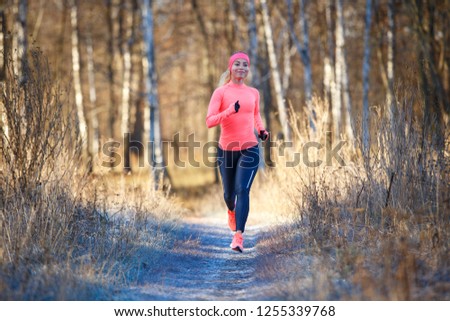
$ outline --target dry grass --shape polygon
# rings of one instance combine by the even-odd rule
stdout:
[[[449,233],[450,218],[449,185],[450,162],[447,145],[443,150],[430,143],[422,144],[422,130],[413,120],[410,104],[403,103],[398,106],[398,117],[404,121],[396,123],[395,128],[389,130],[382,118],[374,119],[372,141],[373,147],[371,156],[364,158],[347,147],[341,153],[346,161],[346,166],[321,166],[314,168],[301,165],[294,168],[278,167],[267,182],[266,189],[287,197],[278,199],[280,209],[291,203],[296,204],[291,225],[276,228],[261,239],[258,248],[262,255],[260,278],[278,280],[280,285],[276,290],[280,299],[413,300],[450,300]],[[301,146],[308,140],[297,130],[296,147]],[[316,102],[317,110],[323,109],[323,103]]]
[[[370,157],[361,157],[349,144],[341,151],[347,165],[308,167],[302,163],[294,167],[281,166],[308,141],[306,132],[294,126],[295,148],[277,157],[277,168],[259,173],[252,189],[251,212],[261,214],[256,223],[288,222],[261,236],[258,246],[260,264],[257,276],[265,281],[274,281],[280,285],[268,296],[292,300],[326,299],[369,300],[448,300],[450,291],[449,245],[450,181],[449,146],[437,146],[436,142],[443,141],[427,134],[424,141],[421,129],[412,114],[410,100],[403,100],[399,105],[397,118],[402,120],[389,130],[382,117],[373,120],[372,151]],[[165,249],[174,247],[177,218],[185,213],[182,207],[198,210],[200,215],[224,206],[220,186],[197,190],[197,196],[189,191],[189,202],[179,205],[164,192],[155,191],[149,175],[143,172],[126,176],[108,174],[86,175],[80,159],[79,144],[74,134],[76,125],[61,89],[53,85],[47,64],[38,51],[34,52],[26,80],[13,79],[11,70],[3,88],[2,102],[6,110],[8,134],[1,127],[0,184],[0,300],[92,300],[109,299],[120,286],[140,281],[149,273],[158,269]],[[316,101],[316,112],[326,116],[323,102]],[[324,159],[324,148],[310,155],[313,159]],[[324,133],[325,123],[317,123],[318,133]],[[327,136],[317,135],[315,140],[324,143]],[[205,192],[212,197],[204,198]]]
[[[12,71],[8,70],[8,78],[3,85],[2,102],[5,108],[8,133],[1,127],[0,232],[0,300],[98,300],[110,298],[114,290],[130,282],[137,282],[143,271],[150,271],[157,267],[162,248],[172,243],[171,234],[181,210],[172,204],[166,194],[152,190],[148,177],[133,176],[87,175],[80,157],[80,144],[75,137],[76,123],[67,102],[63,100],[64,92],[53,84],[47,62],[38,51],[33,51],[26,79],[19,80],[13,77]]]

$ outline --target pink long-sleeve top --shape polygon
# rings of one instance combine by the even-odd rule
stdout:
[[[242,150],[257,145],[258,141],[253,130],[256,128],[258,132],[264,129],[259,110],[259,93],[257,89],[241,84],[235,84],[231,82],[217,88],[212,95],[209,105],[206,120],[206,125],[211,128],[220,124],[221,128],[221,133],[219,141],[219,147],[224,150]],[[239,101],[240,108],[238,112],[235,112],[234,105],[235,101]]]

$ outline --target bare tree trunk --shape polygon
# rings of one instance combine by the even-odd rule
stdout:
[[[330,56],[326,53],[325,53],[323,61],[324,70],[323,71],[324,75],[323,82],[324,92],[323,92],[325,104],[327,109],[328,116],[326,122],[326,131],[332,132],[332,113],[332,87],[334,82],[334,78],[333,65],[330,60]]]
[[[14,68],[15,75],[18,75],[22,82],[26,76],[23,71],[26,69],[27,59],[27,51],[28,47],[27,34],[27,22],[28,0],[14,0],[14,10],[16,10],[16,17],[14,25],[15,36],[14,34],[13,39]]]
[[[116,62],[118,61],[117,52],[117,40],[119,27],[118,23],[119,19],[119,0],[107,0],[107,11],[108,33],[108,69],[109,91],[109,137],[113,139],[119,138],[116,132],[117,128],[116,124],[118,119],[118,113],[116,91],[116,73],[117,69]]]
[[[0,8],[0,51],[2,54],[2,56],[0,60],[0,82],[6,81],[5,80],[6,71],[5,69],[7,62],[6,38],[7,32],[7,25],[5,12],[5,8],[1,7]]]
[[[305,7],[305,0],[300,0],[300,21],[301,29],[303,37],[304,67],[304,76],[306,101],[308,109],[309,115],[309,124],[314,134],[316,131],[316,125],[315,127],[316,117],[315,110],[313,109],[312,100],[312,70],[310,56],[309,51],[309,36],[307,18]]]
[[[91,33],[87,32],[86,42],[87,52],[87,65],[88,73],[89,93],[89,97],[90,107],[89,116],[87,120],[88,126],[88,153],[92,159],[98,154],[99,148],[99,125],[97,107],[96,105],[97,99],[95,77],[94,57],[92,40]],[[93,171],[95,171],[96,162],[92,162],[91,169]]]
[[[420,83],[422,88],[423,98],[423,115],[422,132],[421,151],[419,161],[419,167],[423,170],[427,165],[427,156],[426,147],[430,132],[431,112],[431,107],[429,93],[429,84],[426,71],[424,52],[422,45],[419,40],[417,42],[417,52],[419,65]],[[413,15],[417,15],[415,23],[417,24],[415,28],[422,28],[423,18],[423,9],[420,0],[415,0],[416,4],[411,4],[411,7]],[[418,32],[416,36],[420,39]]]
[[[6,70],[8,63],[8,57],[10,54],[10,45],[6,38],[7,30],[7,25],[6,16],[3,6],[0,10],[0,29],[1,27],[0,36],[0,51],[4,54],[0,62],[0,84],[4,84],[6,77]],[[6,114],[5,107],[2,100],[0,100],[0,130],[2,149],[9,138],[9,131],[6,119]]]
[[[424,97],[424,116],[423,135],[424,143],[427,138],[433,138],[439,147],[444,147],[444,123],[450,112],[450,106],[449,99],[444,91],[441,80],[436,69],[434,49],[430,39],[434,39],[434,2],[424,2],[417,0],[409,4],[412,11],[413,22],[418,38],[418,48],[419,54],[421,83]],[[432,122],[431,115],[435,116],[435,122]]]
[[[287,116],[287,112],[282,92],[281,79],[278,67],[277,59],[275,51],[272,32],[272,28],[270,24],[269,12],[266,0],[260,0],[261,5],[266,42],[269,58],[272,78],[274,86],[277,104],[279,120],[282,127],[283,136],[285,141],[291,141],[291,131],[288,120]]]
[[[142,85],[141,83],[143,93],[147,96],[143,104],[144,106],[142,114],[143,122],[143,141],[147,143],[145,145],[146,151],[144,154],[144,163],[147,164],[152,165],[152,158],[151,151],[146,149],[150,148],[148,140],[149,135],[151,128],[150,110],[150,106],[148,106],[148,94],[150,86],[148,82],[149,76],[149,63],[147,55],[147,46],[144,38],[141,43],[142,51],[142,57],[141,61],[142,67]],[[143,12],[141,9],[141,13]]]
[[[259,90],[261,90],[263,84],[261,82],[260,72],[258,67],[259,63],[258,48],[258,33],[256,21],[257,17],[256,15],[255,0],[249,0],[247,3],[248,27],[249,43],[249,56],[251,63],[250,65],[252,78],[252,82],[253,86]],[[266,148],[270,144],[266,144],[260,149],[262,157],[265,161],[260,162],[260,167],[265,168],[266,160],[270,158],[269,152],[271,151]],[[262,117],[266,125],[266,129],[270,131],[269,124],[270,123],[263,112]],[[266,107],[264,103],[264,97],[261,105],[264,111]]]
[[[289,87],[290,83],[290,79],[292,74],[291,53],[291,43],[289,33],[283,33],[283,67],[282,88],[283,97],[286,97],[287,91]]]
[[[450,48],[449,50],[450,42],[450,28],[443,28],[443,36],[441,42],[442,51],[441,66],[443,82],[444,92],[450,92],[450,71],[449,73],[450,65]],[[444,10],[441,14],[442,19],[444,25],[450,25],[450,14],[448,10]],[[445,7],[448,8],[450,7],[450,0],[445,0]],[[448,116],[446,118],[446,124],[449,120]]]
[[[121,29],[124,30],[124,37],[121,41],[121,51],[123,63],[123,76],[122,91],[121,114],[121,134],[124,136],[131,137],[130,122],[130,98],[131,76],[131,47],[134,40],[132,37],[133,17],[133,13],[124,1],[122,3],[122,21],[123,25]],[[130,156],[130,147],[128,143],[129,139],[124,139],[124,168],[125,172],[131,171]]]
[[[83,97],[81,85],[80,57],[79,45],[78,32],[78,7],[77,0],[71,0],[70,4],[71,20],[71,33],[72,55],[72,60],[73,76],[75,96],[75,102],[77,110],[77,118],[78,124],[79,136],[81,140],[82,151],[82,155],[86,158],[87,148],[87,126],[83,103]]]
[[[232,26],[233,34],[236,35],[239,40],[239,41],[241,48],[246,48],[246,42],[242,34],[239,29],[239,23],[236,8],[235,0],[228,0],[229,8],[230,8],[229,15]]]
[[[338,19],[336,22],[335,35],[336,35],[335,58],[335,96],[333,99],[333,120],[335,123],[337,129],[335,140],[339,138],[342,132],[343,127],[342,122],[342,83],[343,65],[342,61],[343,57],[343,36],[341,31],[342,27]],[[340,13],[342,16],[342,7]],[[340,1],[336,0],[336,4]]]
[[[370,157],[370,136],[369,103],[368,97],[369,87],[370,65],[370,49],[371,51],[370,42],[371,19],[372,13],[372,5],[371,0],[366,0],[366,14],[365,21],[364,44],[363,72],[362,70],[363,77],[363,106],[362,127],[362,131],[363,153],[366,157]]]
[[[49,1],[44,0],[40,0],[39,3],[39,9],[31,37],[33,38],[31,39],[36,39],[38,36],[44,15],[45,7],[48,2]]]
[[[66,22],[68,17],[67,2],[63,0],[62,7],[62,11],[60,25],[62,26],[61,31],[58,37],[56,48],[57,53],[55,61],[56,68],[55,69],[59,72],[62,70],[61,65],[64,59],[64,45],[66,44],[65,37],[66,31],[66,27],[67,23]]]
[[[296,47],[302,61],[304,69],[304,79],[305,99],[308,111],[308,122],[313,134],[316,132],[315,118],[316,118],[315,112],[312,105],[312,75],[311,62],[309,52],[309,40],[308,25],[306,17],[305,6],[305,0],[299,0],[300,4],[300,18],[299,23],[301,28],[302,34],[303,43],[301,44],[296,35],[294,29],[294,25],[292,13],[292,0],[287,0],[288,12],[288,25],[291,37]]]
[[[443,126],[444,119],[448,119],[450,115],[450,99],[448,93],[446,93],[444,88],[443,83],[438,71],[438,67],[439,63],[437,57],[435,45],[434,43],[436,38],[435,32],[436,22],[436,1],[430,0],[426,1],[428,14],[427,15],[428,26],[424,29],[419,31],[425,52],[425,56],[429,63],[429,70],[434,89],[433,92],[433,97],[437,104],[435,104],[435,111],[438,116],[438,126],[442,128],[437,128],[441,133],[438,134],[439,139],[441,139],[443,145]]]
[[[258,67],[258,39],[256,23],[256,17],[255,0],[247,1],[248,14],[249,18],[248,23],[248,30],[250,43],[249,48],[249,57],[251,62],[250,69],[251,67],[252,83],[256,88],[260,88],[261,82]]]
[[[150,111],[150,134],[149,132],[150,143],[154,145],[151,150],[153,157],[151,158],[156,186],[158,188],[162,188],[162,185],[165,172],[164,167],[165,166],[162,149],[162,141],[160,123],[160,115],[156,74],[155,60],[154,41],[153,13],[151,0],[142,0],[142,17],[143,29],[144,43],[146,47],[146,55],[148,64],[147,85],[147,95]]]
[[[138,0],[133,0],[133,16],[132,36],[133,42],[131,48],[131,65],[132,63],[130,84],[131,96],[130,94],[131,102],[130,124],[132,124],[133,138],[138,142],[129,147],[136,155],[137,166],[140,170],[144,167],[145,161],[144,154],[146,150],[144,144],[148,135],[144,131],[143,107],[145,103],[141,93],[145,91],[143,88],[142,55],[143,42],[142,37],[138,37],[140,30],[140,14],[141,14]],[[131,167],[133,164],[130,159]]]
[[[343,13],[343,0],[336,0],[336,12],[337,16],[336,23],[336,83],[338,84],[339,92],[341,92],[343,96],[345,117],[344,118],[344,126],[346,137],[349,141],[354,142],[354,137],[352,113],[351,99],[350,97],[348,77],[347,70],[347,66],[345,56],[345,35]]]
[[[208,84],[210,92],[213,92],[215,88],[215,82],[213,68],[211,62],[211,58],[210,60],[212,49],[211,51],[207,27],[204,20],[204,16],[200,10],[196,0],[192,0],[192,7],[196,16],[197,21],[199,25],[201,34],[204,42],[204,47],[206,50],[204,57],[206,59],[205,64],[208,69]]]
[[[334,139],[338,139],[341,131],[341,108],[340,93],[337,89],[336,79],[334,66],[336,66],[335,61],[335,52],[333,23],[331,11],[331,8],[333,0],[326,0],[325,7],[326,22],[327,28],[327,32],[328,56],[325,56],[324,66],[325,70],[325,76],[324,78],[327,97],[330,103],[330,109],[332,117],[332,122],[330,122],[330,127],[332,127]]]
[[[269,130],[272,128],[271,123],[271,113],[273,109],[272,98],[272,90],[270,80],[270,65],[268,61],[268,47],[264,45],[259,47],[258,62],[258,66],[255,66],[258,70],[260,77],[260,88],[262,92],[261,99],[262,104],[260,108],[261,113],[266,125],[266,129]],[[264,155],[265,163],[269,166],[273,166],[273,163],[271,159],[271,148],[270,144],[264,144]],[[259,23],[256,28],[257,35],[265,44],[265,35],[264,28],[263,24]],[[272,138],[282,138],[282,133],[280,132]],[[257,17],[255,15],[255,22]]]
[[[206,49],[206,54],[202,55],[203,63],[208,74],[208,86],[211,93],[215,90],[215,83],[213,65],[210,58],[212,53],[211,46],[209,39],[208,32],[203,16],[198,5],[197,0],[192,0],[191,3],[193,9],[198,23],[203,40],[204,44],[204,48]],[[220,129],[217,125],[212,131],[208,131],[208,142],[211,141],[215,143],[219,141]],[[220,179],[219,175],[218,166],[214,166],[214,181],[216,184],[220,183]]]
[[[386,100],[387,110],[387,116],[391,126],[393,129],[394,115],[395,98],[394,89],[394,79],[395,75],[394,70],[395,44],[395,7],[394,0],[388,0],[388,24],[387,39],[388,43],[387,52],[387,81],[388,87]]]

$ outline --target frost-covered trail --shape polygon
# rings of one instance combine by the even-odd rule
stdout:
[[[245,252],[241,253],[231,250],[229,246],[232,236],[231,232],[227,227],[224,218],[209,217],[195,218],[190,217],[184,220],[176,235],[177,239],[173,247],[165,249],[161,256],[163,263],[156,271],[150,268],[146,271],[142,271],[143,277],[139,285],[130,287],[119,295],[118,300],[264,300],[263,294],[268,292],[263,290],[266,285],[255,277],[255,273],[257,262],[257,252],[255,248],[261,227],[255,226],[249,226],[245,233]]]

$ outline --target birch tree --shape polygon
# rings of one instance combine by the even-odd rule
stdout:
[[[144,43],[145,47],[145,54],[147,62],[146,68],[147,70],[147,82],[147,96],[150,113],[147,128],[149,128],[149,134],[150,142],[153,146],[149,152],[152,155],[150,159],[152,164],[155,181],[157,188],[162,187],[161,184],[165,173],[164,168],[164,162],[162,150],[162,141],[160,125],[160,115],[155,62],[154,39],[154,31],[152,1],[150,0],[141,0],[142,18]]]
[[[123,76],[121,104],[121,135],[127,136],[131,135],[130,124],[130,98],[131,76],[131,50],[134,39],[132,38],[133,16],[133,12],[128,7],[126,2],[122,0],[122,27],[121,27],[123,38],[121,41],[121,53],[123,64]],[[124,170],[127,171],[131,170],[130,165],[130,157],[128,139],[124,141]]]
[[[61,13],[61,21],[58,23],[62,26],[59,34],[57,37],[57,39],[55,47],[55,51],[57,54],[55,60],[56,60],[55,64],[56,68],[55,68],[58,72],[62,70],[62,64],[64,60],[64,50],[65,44],[69,41],[66,41],[67,20],[69,19],[69,16],[70,10],[68,10],[68,3],[64,0],[60,7]]]
[[[324,82],[325,94],[330,104],[330,108],[332,116],[332,120],[329,124],[332,128],[334,137],[336,140],[339,136],[341,131],[341,108],[340,91],[338,91],[335,74],[335,48],[333,27],[332,12],[331,8],[333,0],[326,0],[325,5],[325,14],[327,30],[327,48],[328,54],[325,55],[324,62]]]
[[[146,100],[141,93],[146,91],[143,87],[143,81],[142,62],[144,50],[140,50],[143,48],[143,42],[142,37],[137,37],[140,33],[141,25],[140,17],[141,15],[140,6],[137,0],[133,0],[133,4],[132,33],[131,37],[133,41],[130,48],[131,52],[131,62],[130,97],[131,101],[130,105],[131,109],[130,118],[130,122],[133,126],[132,129],[135,134],[138,141],[142,142],[146,141],[147,134],[144,132],[143,127],[144,122],[142,106],[144,106]],[[143,168],[145,163],[145,156],[144,158],[145,149],[144,144],[137,143],[129,148],[136,151],[138,164],[139,169]]]
[[[87,63],[88,74],[89,96],[90,109],[89,113],[89,117],[87,118],[88,132],[88,152],[90,157],[94,158],[97,154],[99,150],[99,127],[97,107],[96,106],[97,102],[97,98],[95,78],[94,53],[92,41],[92,37],[90,31],[88,31],[86,37]],[[95,171],[95,164],[93,161],[91,170]]]
[[[117,42],[119,26],[119,0],[107,0],[107,8],[108,40],[108,71],[109,93],[109,128],[109,138],[117,138],[116,130],[116,126],[118,115],[116,92],[117,63],[119,59],[117,52]]]
[[[0,62],[0,84],[4,83],[6,79],[6,71],[8,63],[8,57],[10,54],[10,45],[7,44],[6,34],[7,30],[7,26],[5,10],[2,6],[0,9],[0,26],[1,30],[0,35],[0,52],[4,54]],[[0,132],[1,138],[0,142],[2,143],[2,149],[8,138],[8,124],[7,126],[5,107],[2,100],[0,100]]]
[[[315,112],[312,105],[312,72],[310,56],[309,51],[309,40],[308,25],[306,17],[305,6],[305,0],[299,0],[300,6],[300,16],[299,23],[302,34],[302,44],[298,39],[295,32],[293,17],[292,0],[287,0],[288,14],[288,24],[290,32],[291,38],[296,46],[297,50],[302,62],[304,70],[303,74],[304,76],[304,83],[305,99],[308,111],[308,122],[313,134],[316,130],[315,121]]]
[[[284,138],[285,141],[291,141],[291,131],[288,120],[287,116],[287,112],[282,91],[281,79],[280,74],[278,68],[277,58],[274,45],[272,28],[270,22],[269,16],[269,12],[266,0],[260,0],[262,12],[264,30],[271,71],[271,76],[274,86],[276,98],[278,113],[279,120],[281,125]]]
[[[259,90],[261,90],[263,85],[261,78],[260,71],[258,67],[259,63],[258,46],[258,39],[257,18],[256,11],[255,0],[247,1],[248,26],[249,48],[248,52],[251,63],[250,66],[252,78],[252,82],[253,86]],[[265,161],[260,162],[260,167],[265,169],[265,165],[270,161],[270,145],[265,143],[261,149],[260,148],[262,157]],[[265,104],[264,95],[261,100],[262,102],[261,106],[262,116],[267,130],[270,130],[270,118],[265,111],[270,107]],[[262,91],[266,94],[264,90]]]
[[[352,111],[351,101],[349,89],[349,83],[347,71],[347,66],[345,56],[345,35],[343,13],[343,0],[336,0],[336,61],[335,63],[337,91],[342,94],[344,105],[344,121],[345,119],[344,127],[346,138],[347,139],[352,142],[354,141]]]
[[[424,97],[423,138],[422,144],[424,144],[432,130],[438,135],[434,135],[437,144],[442,147],[444,146],[445,124],[450,112],[450,100],[445,92],[442,82],[438,74],[436,63],[435,61],[436,57],[435,50],[431,39],[435,39],[434,28],[435,20],[435,2],[430,1],[425,3],[416,0],[409,4],[410,10],[412,14],[414,27],[418,39],[417,48],[420,65],[419,67],[422,89]]]
[[[292,72],[291,53],[291,41],[289,33],[285,32],[283,32],[282,39],[282,44],[283,66],[282,87],[282,91],[283,97],[286,97],[288,89],[289,89]]]
[[[5,71],[6,58],[5,47],[5,40],[7,31],[6,24],[6,20],[5,9],[2,5],[0,8],[0,51],[1,55],[0,64],[0,81],[2,82],[4,81],[6,72]]]
[[[250,67],[251,71],[253,85],[257,88],[260,88],[261,83],[258,67],[258,39],[256,23],[256,15],[255,0],[247,0],[248,22],[249,46],[249,56],[251,63]]]
[[[206,24],[204,17],[198,5],[197,0],[191,0],[191,5],[195,15],[200,31],[202,37],[203,47],[206,51],[202,56],[202,64],[207,73],[207,81],[209,92],[212,93],[215,89],[215,85],[216,81],[214,75],[214,71],[211,56],[212,58],[212,52],[211,43]],[[220,134],[220,129],[218,126],[211,130],[207,131],[208,139],[207,137],[208,142],[218,142]],[[218,166],[214,166],[214,181],[217,185],[220,181]]]
[[[300,23],[303,41],[303,55],[304,73],[304,77],[306,102],[309,114],[309,124],[314,134],[316,131],[316,125],[315,127],[316,117],[315,110],[313,109],[312,100],[312,70],[310,56],[309,41],[309,37],[307,17],[305,7],[305,0],[300,0]]]
[[[208,74],[208,84],[210,92],[213,92],[215,88],[215,83],[213,66],[211,62],[211,58],[212,53],[211,44],[209,40],[208,30],[206,24],[203,13],[201,12],[197,2],[197,0],[192,0],[191,3],[196,19],[200,28],[200,32],[202,37],[203,45],[202,47],[207,51],[202,55],[202,59],[204,59],[203,65],[205,66]]]
[[[86,156],[87,148],[87,124],[84,111],[83,100],[83,95],[81,85],[80,55],[79,47],[78,26],[78,7],[77,0],[71,0],[70,3],[71,40],[72,50],[72,67],[74,87],[75,97],[75,101],[77,112],[78,130],[81,141],[82,151],[83,156]]]
[[[372,5],[371,0],[366,0],[366,13],[365,20],[364,43],[364,52],[362,77],[363,79],[363,107],[362,126],[363,154],[368,157],[370,154],[370,131],[369,108],[368,94],[369,88],[370,59],[370,53],[371,49],[370,44],[371,16],[372,18]]]
[[[395,44],[395,7],[394,0],[388,0],[388,8],[387,13],[388,19],[387,42],[387,93],[386,98],[387,112],[387,116],[392,128],[393,128],[394,116],[393,109],[394,111],[394,79],[395,75],[394,68]]]
[[[24,71],[26,67],[27,61],[27,57],[28,43],[26,35],[27,35],[27,22],[28,0],[14,0],[13,8],[14,8],[16,19],[15,17],[14,27],[13,46],[14,70],[15,74],[19,76],[22,81],[25,76]]]
[[[236,10],[236,5],[235,0],[228,0],[229,12],[229,18],[231,23],[232,31],[232,39],[233,39],[237,38],[239,40],[241,48],[245,48],[246,46],[246,41],[243,36],[240,32],[238,17]]]

